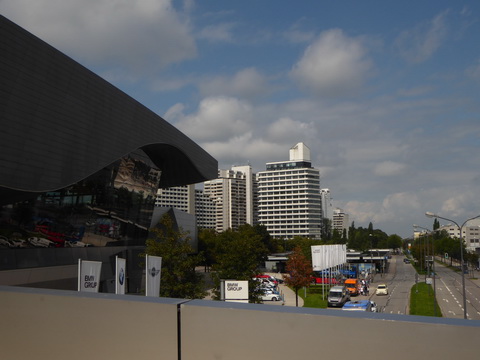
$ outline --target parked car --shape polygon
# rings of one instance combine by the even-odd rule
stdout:
[[[89,244],[79,241],[66,241],[65,244],[66,247],[89,247],[93,245]]]
[[[266,280],[272,282],[276,285],[279,283],[277,279],[274,277],[270,275],[261,274],[256,276],[256,279],[259,279],[263,281]]]
[[[54,242],[44,238],[34,237],[30,237],[29,239],[28,237],[28,242],[32,245],[36,247],[50,247],[54,246]]]
[[[388,288],[386,284],[379,284],[376,289],[376,295],[388,295]]]
[[[9,248],[10,246],[10,242],[9,244],[8,238],[4,237],[5,236],[0,236],[0,247]]]
[[[25,240],[17,239],[10,239],[8,240],[11,245],[10,247],[13,248],[23,248],[27,246],[26,242]]]
[[[264,301],[278,301],[282,300],[281,296],[279,294],[271,293],[267,293],[263,295],[262,294],[261,299]]]

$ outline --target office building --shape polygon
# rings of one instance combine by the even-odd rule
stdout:
[[[338,208],[337,208],[333,210],[332,221],[332,230],[337,230],[342,236],[345,232],[345,234],[348,238],[349,218],[348,214],[343,211],[342,209]]]
[[[254,203],[253,205],[255,183],[250,165],[243,167],[234,167],[230,170],[219,170],[217,179],[204,182],[204,193],[210,197],[214,204],[216,209],[215,214],[216,222],[215,231],[220,232],[230,229],[236,230],[240,226],[249,223],[253,226],[254,220]]]
[[[212,198],[208,194],[204,193],[203,189],[195,189],[195,211],[197,227],[200,229],[216,229],[216,207],[214,202]]]
[[[316,239],[321,239],[322,219],[322,209],[320,189],[320,175],[319,170],[312,167],[309,148],[304,143],[299,143],[290,149],[289,161],[271,162],[266,164],[266,171],[257,173],[258,189],[258,203],[259,223],[266,226],[271,236],[278,238],[290,239],[296,236],[301,236]]]
[[[156,196],[155,206],[162,207],[172,207],[181,210],[190,214],[195,215],[195,184],[190,184],[188,185],[158,189]]]

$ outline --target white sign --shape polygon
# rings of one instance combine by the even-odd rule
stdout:
[[[314,271],[320,271],[344,264],[347,262],[346,253],[346,245],[342,244],[335,245],[325,245],[311,246],[312,260],[312,266]]]
[[[159,297],[160,295],[160,287],[161,271],[162,259],[161,257],[153,256],[146,255],[146,296],[150,296]]]
[[[101,269],[102,263],[95,261],[83,261],[79,258],[78,273],[78,291],[85,292],[98,292],[99,288]]]
[[[117,256],[116,258],[116,262],[115,289],[115,293],[118,294],[125,294],[126,274],[126,260]]]
[[[226,280],[224,282],[225,297],[225,301],[234,302],[243,302],[248,303],[249,296],[248,285],[248,281]]]

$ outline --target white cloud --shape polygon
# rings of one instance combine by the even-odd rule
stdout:
[[[201,100],[197,112],[180,118],[177,110],[176,114],[179,119],[175,126],[194,139],[201,141],[208,141],[217,140],[221,138],[228,138],[246,133],[252,129],[252,109],[250,105],[237,99],[228,97],[212,97]],[[175,106],[178,111],[178,104]],[[170,109],[167,114],[172,112]]]
[[[466,75],[472,79],[480,81],[480,59],[478,59],[476,63],[466,69]]]
[[[228,42],[232,41],[233,37],[233,33],[234,23],[222,23],[220,24],[210,25],[205,27],[199,32],[197,36],[199,39],[203,39],[208,40],[214,42]]]
[[[405,164],[400,163],[392,161],[384,161],[376,165],[374,171],[375,175],[382,176],[395,176],[399,175],[404,172],[405,168],[406,168]]]
[[[446,17],[449,11],[445,11],[430,21],[420,24],[412,29],[403,31],[398,37],[395,42],[395,44],[402,57],[408,62],[413,63],[420,63],[428,60],[441,45],[445,38],[447,32],[446,23]]]
[[[319,95],[330,97],[336,97],[342,95],[354,93],[360,89],[369,73],[372,68],[372,63],[361,40],[348,37],[339,29],[333,29],[322,33],[317,40],[312,43],[305,51],[302,57],[294,66],[291,72],[291,76],[302,87],[310,90]]]
[[[252,131],[247,133],[222,140],[202,143],[202,147],[213,156],[219,160],[219,167],[224,169],[234,165],[241,165],[249,163],[255,163],[256,167],[255,171],[260,171],[264,169],[265,163],[270,161],[281,153],[285,153],[284,157],[288,155],[288,147],[281,144],[269,142],[261,138],[254,138]]]
[[[196,46],[187,21],[182,16],[173,6],[171,0],[138,0],[134,1],[116,0],[86,0],[82,1],[70,0],[2,0],[2,14],[67,54],[82,61],[91,61],[112,68],[116,68],[119,73],[124,69],[139,74],[162,69],[170,64],[193,58],[196,54]]]
[[[252,100],[260,98],[263,98],[271,92],[271,88],[269,86],[267,77],[254,68],[250,67],[241,70],[231,76],[218,76],[208,79],[201,79],[198,83],[200,91],[203,96],[212,96],[221,95],[237,97]]]
[[[273,141],[290,141],[295,138],[299,139],[298,142],[304,141],[306,139],[315,136],[316,130],[315,126],[312,124],[293,120],[287,117],[283,117],[270,124],[267,130],[267,137]]]

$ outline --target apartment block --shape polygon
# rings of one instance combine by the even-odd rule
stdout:
[[[258,204],[259,223],[264,224],[272,237],[290,239],[297,235],[317,239],[321,239],[322,221],[322,202],[320,190],[320,175],[319,170],[312,167],[309,148],[304,143],[299,143],[291,148],[288,161],[266,163],[266,171],[257,173],[258,189]]]
[[[348,238],[349,218],[349,217],[347,213],[345,213],[342,209],[338,208],[337,208],[333,210],[332,221],[332,230],[337,230],[341,234],[343,234],[344,230],[346,230],[346,234]]]

